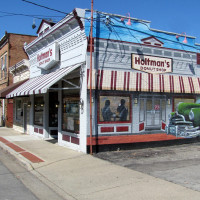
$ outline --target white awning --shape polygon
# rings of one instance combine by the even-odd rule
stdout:
[[[137,72],[111,70],[92,70],[92,89],[105,90],[110,90],[129,91],[148,92],[171,93],[200,94],[200,77],[190,76],[173,75],[165,74],[154,74]],[[90,89],[90,73],[88,68],[87,75],[88,77],[87,88]]]
[[[80,67],[81,64],[76,64],[78,65],[75,65],[60,69],[55,71],[48,74],[38,76],[30,79],[26,82],[17,88],[7,95],[6,94],[6,98],[12,98],[16,96],[22,96],[36,94],[46,93],[49,88],[65,76],[79,67]]]

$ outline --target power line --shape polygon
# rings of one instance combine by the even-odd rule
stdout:
[[[142,33],[148,34],[148,35],[156,37],[169,41],[176,43],[180,43],[178,41],[170,40],[172,39],[162,37],[155,34],[155,35],[151,33],[146,32],[141,30],[133,29],[135,28],[130,28],[118,25],[111,24],[111,26],[116,27],[127,28],[130,34],[130,30],[135,31]],[[47,9],[57,12],[67,15],[73,15],[72,13],[68,13],[60,11],[59,10],[53,9],[49,7],[38,4],[27,0],[21,0],[23,1],[34,5],[37,6]],[[200,50],[196,47],[198,46],[193,45],[183,44],[186,46],[191,47],[195,49]],[[106,17],[108,15],[106,14],[102,13],[98,11],[94,11],[97,13],[100,13]],[[138,22],[141,23],[147,26],[150,31],[155,32],[153,31],[144,23],[140,21]],[[79,18],[85,19],[89,21],[92,19],[81,17]],[[136,38],[137,41],[138,39],[136,37],[131,34],[132,36]],[[98,22],[98,20],[94,19],[94,21]],[[99,20],[99,22],[102,22],[102,20]],[[111,15],[110,17],[114,19]],[[115,32],[116,34],[116,29]],[[181,45],[183,45],[182,43]]]
[[[18,13],[14,13],[10,12],[0,11],[0,13],[7,14],[5,15],[0,16],[0,17],[15,16],[24,16],[34,18],[40,19],[47,18],[61,18],[62,17],[63,19],[63,16],[54,16],[40,15],[33,15]]]
[[[68,15],[69,13],[64,12],[51,8],[50,8],[46,6],[41,5],[30,1],[25,0],[21,0],[27,3],[33,4],[33,5],[41,7],[47,9],[58,12],[63,14]]]

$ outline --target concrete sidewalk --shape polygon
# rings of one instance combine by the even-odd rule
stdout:
[[[0,127],[0,147],[12,154],[22,163],[35,175],[46,184],[64,198],[68,200],[106,200],[110,199],[117,200],[128,200],[132,199],[139,200],[157,200],[174,199],[178,200],[191,199],[200,199],[200,193],[176,184],[162,180],[139,172],[115,165],[106,161],[81,153],[59,146],[48,141],[42,140],[36,137],[19,133],[11,129]]]

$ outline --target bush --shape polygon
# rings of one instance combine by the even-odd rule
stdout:
[[[192,108],[190,112],[190,117],[192,122],[193,120],[193,124],[196,128],[196,126],[200,126],[200,108]]]
[[[200,108],[200,104],[192,103],[180,103],[178,106],[178,113],[184,116],[185,118],[185,120],[191,120],[189,118],[189,114],[192,108]]]

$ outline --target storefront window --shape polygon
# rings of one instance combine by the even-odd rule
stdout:
[[[140,122],[143,122],[145,119],[145,100],[144,99],[140,99],[140,113],[139,114],[140,118]]]
[[[21,120],[22,116],[22,104],[21,100],[16,100],[16,120]]]
[[[65,131],[74,133],[78,134],[79,132],[79,97],[74,97],[64,96],[63,94],[63,103],[62,120],[62,130]]]
[[[161,108],[162,114],[162,121],[166,121],[166,101],[167,100],[163,99],[161,101],[161,106],[162,110]]]
[[[185,103],[195,103],[195,99],[193,98],[174,98],[174,111],[178,110],[177,109],[178,104],[182,102]]]
[[[44,102],[43,97],[39,96],[41,97],[35,97],[34,100],[34,125],[43,126],[43,118]]]
[[[98,114],[99,122],[114,122],[112,123],[119,122],[129,122],[130,120],[130,100],[130,96],[114,96],[100,95],[99,98],[99,107]]]

